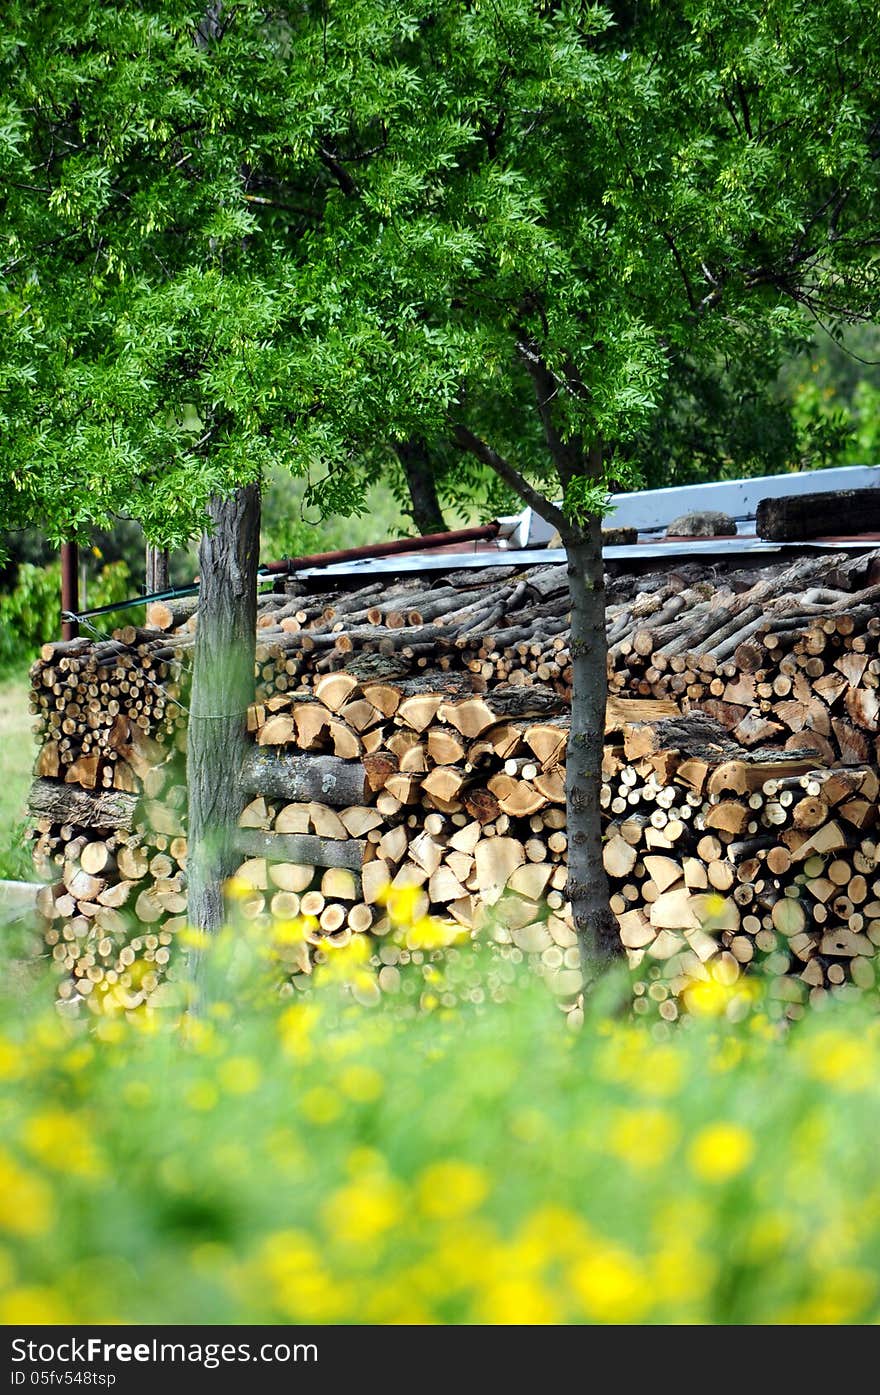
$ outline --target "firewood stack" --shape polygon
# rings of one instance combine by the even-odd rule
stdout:
[[[306,944],[290,950],[291,985],[306,987],[313,965],[353,935],[370,934],[381,989],[398,990],[400,964],[433,956],[389,938],[388,895],[406,886],[416,918],[429,913],[451,932],[491,932],[500,962],[531,957],[577,1021],[582,981],[566,900],[565,761],[570,693],[567,586],[564,569],[540,564],[529,569],[490,568],[314,596],[294,582],[290,594],[261,597],[257,639],[257,698],[247,719],[255,743],[242,777],[240,912],[255,921],[306,920]],[[880,917],[880,878],[874,879],[880,653],[875,557],[826,556],[710,577],[693,562],[673,574],[614,579],[608,590],[609,696],[601,801],[607,817],[605,857],[625,951],[637,973],[637,1009],[673,1019],[687,985],[713,975],[732,986],[748,966],[764,965],[779,1013],[796,1018],[810,998],[869,985]],[[161,606],[152,609],[150,631],[119,631],[110,642],[49,647],[31,673],[42,748],[35,794],[37,864],[55,883],[41,894],[53,955],[68,976],[62,991],[75,998],[87,982],[134,997],[159,982],[185,911],[184,706],[194,614]],[[60,793],[89,807],[61,807]]]
[[[85,639],[45,645],[31,672],[34,732],[41,741],[30,800],[34,864],[45,885],[38,894],[38,908],[45,923],[45,941],[60,972],[59,998],[102,1001],[108,992],[121,1008],[136,1008],[169,973],[173,937],[184,926],[186,849],[185,716],[180,700],[184,672],[167,635],[125,627],[108,640],[92,643]]]

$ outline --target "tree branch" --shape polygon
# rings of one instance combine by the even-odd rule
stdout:
[[[574,536],[577,530],[561,510],[537,490],[512,466],[490,446],[461,423],[453,423],[453,436],[456,443],[489,467],[531,507],[558,530],[563,538]]]
[[[357,195],[358,191],[357,185],[348,172],[340,162],[333,152],[322,146],[319,149],[319,159],[334,176],[340,188],[349,197]]]
[[[517,342],[517,350],[533,382],[538,410],[548,448],[564,488],[576,471],[577,459],[580,453],[574,443],[564,442],[553,421],[552,401],[565,385],[548,367],[533,341],[523,338]]]

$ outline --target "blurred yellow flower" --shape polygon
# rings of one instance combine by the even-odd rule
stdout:
[[[320,1020],[320,1011],[316,1004],[307,1002],[298,1002],[283,1011],[279,1019],[278,1027],[284,1051],[298,1061],[302,1062],[311,1059],[314,1051],[312,1040],[313,1034]]]
[[[391,889],[386,893],[385,902],[389,917],[393,924],[397,926],[410,926],[415,918],[416,908],[424,902],[424,894],[418,886],[403,886]]]
[[[331,1237],[347,1244],[359,1245],[375,1241],[385,1232],[397,1224],[402,1218],[405,1199],[404,1190],[400,1184],[381,1174],[371,1174],[367,1178],[353,1181],[341,1187],[329,1197],[322,1207],[322,1216],[325,1226]]]
[[[588,1253],[571,1267],[569,1275],[572,1288],[586,1316],[595,1322],[616,1324],[639,1322],[648,1312],[652,1303],[652,1291],[642,1264],[631,1254],[615,1246],[608,1245],[588,1248]]]
[[[869,1088],[876,1081],[876,1064],[871,1059],[863,1040],[832,1030],[825,1030],[807,1038],[801,1046],[808,1073],[815,1079],[847,1091],[861,1091]]]
[[[840,1325],[856,1323],[870,1317],[876,1320],[876,1315],[869,1314],[868,1309],[877,1288],[877,1277],[867,1270],[847,1267],[831,1268],[822,1276],[816,1293],[774,1315],[774,1321],[783,1324],[812,1325]]]
[[[755,1146],[752,1134],[740,1125],[724,1122],[702,1128],[693,1140],[689,1152],[689,1158],[692,1169],[699,1178],[708,1181],[724,1181],[742,1172],[749,1164],[754,1154]]]
[[[309,1122],[320,1125],[330,1124],[338,1118],[342,1112],[342,1104],[337,1095],[327,1086],[314,1086],[304,1093],[300,1102],[300,1109],[302,1114]]]
[[[75,1320],[67,1304],[53,1289],[46,1287],[27,1286],[14,1289],[0,1297],[0,1325],[8,1326],[47,1325],[67,1325]]]
[[[39,1236],[48,1231],[53,1224],[55,1208],[51,1190],[42,1179],[23,1170],[6,1150],[0,1149],[0,1229],[24,1237]]]
[[[469,937],[469,931],[456,923],[445,923],[435,917],[423,916],[411,924],[407,924],[404,937],[404,941],[408,949],[417,949],[430,950],[447,947]]]
[[[57,1107],[36,1113],[27,1120],[22,1131],[23,1142],[28,1151],[45,1166],[72,1175],[89,1178],[102,1176],[105,1170],[94,1144],[89,1129],[77,1115]]]
[[[478,1208],[491,1190],[489,1180],[484,1170],[469,1163],[453,1159],[431,1164],[420,1173],[416,1183],[416,1194],[419,1207],[425,1215],[433,1219],[447,1219],[464,1215]]]
[[[479,1296],[478,1305],[478,1317],[481,1322],[493,1325],[555,1325],[564,1321],[565,1312],[557,1297],[547,1285],[536,1279],[512,1275],[508,1277],[501,1277],[491,1282]]]
[[[339,1087],[342,1093],[354,1102],[363,1103],[375,1100],[382,1094],[384,1083],[380,1072],[373,1068],[362,1064],[355,1063],[346,1067],[339,1075]]]
[[[24,1073],[25,1059],[24,1054],[20,1047],[7,1037],[0,1036],[0,1081],[10,1081],[18,1079]]]
[[[257,1088],[263,1076],[258,1063],[253,1057],[231,1057],[221,1063],[216,1074],[221,1089],[235,1095],[251,1094]]]
[[[693,1238],[684,1233],[664,1246],[651,1258],[649,1266],[652,1288],[657,1303],[672,1306],[698,1304],[710,1295],[717,1275],[718,1263],[714,1257],[699,1249]],[[698,1309],[691,1309],[687,1320],[696,1321]]]
[[[254,884],[239,876],[234,876],[227,879],[224,885],[225,896],[231,901],[244,901],[254,894]]]
[[[634,1109],[620,1112],[612,1120],[608,1137],[608,1146],[613,1155],[637,1170],[654,1168],[665,1162],[675,1147],[680,1130],[669,1112],[657,1109]]]
[[[314,1239],[304,1231],[288,1230],[273,1233],[262,1245],[256,1259],[257,1273],[270,1282],[273,1302],[289,1320],[309,1322],[330,1322],[338,1320],[351,1310],[352,1295],[347,1284],[326,1268]]]

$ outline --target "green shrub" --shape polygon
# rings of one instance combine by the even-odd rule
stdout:
[[[43,567],[23,562],[18,569],[16,584],[12,591],[0,594],[0,673],[19,667],[33,658],[41,645],[59,638],[61,629],[60,566],[57,562]],[[103,566],[97,576],[90,580],[87,601],[88,609],[123,601],[133,594],[131,575],[126,561],[118,560]],[[144,611],[139,607],[113,613],[96,621],[96,627],[102,632],[127,624],[144,624]]]

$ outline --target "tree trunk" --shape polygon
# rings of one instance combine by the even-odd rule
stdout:
[[[254,668],[257,578],[261,496],[257,485],[249,485],[227,499],[213,498],[208,509],[213,531],[202,535],[199,556],[200,584],[187,747],[187,771],[189,802],[188,919],[193,926],[213,933],[224,920],[223,884],[238,864],[235,843],[241,800],[239,774],[248,746],[246,730],[247,707],[254,700]]]
[[[606,659],[605,602],[600,519],[595,517],[586,531],[566,541],[567,571],[571,600],[571,634],[572,696],[570,736],[568,741],[566,793],[569,877],[567,886],[585,972],[589,980],[620,951],[618,928],[609,904],[610,891],[603,863],[600,794],[607,684]]]
[[[394,446],[404,472],[411,500],[410,514],[421,535],[425,535],[447,531],[447,526],[439,503],[431,460],[423,440],[415,439]]]
[[[169,549],[155,547],[151,544],[146,545],[145,591],[148,595],[168,591],[170,583],[169,560]]]

